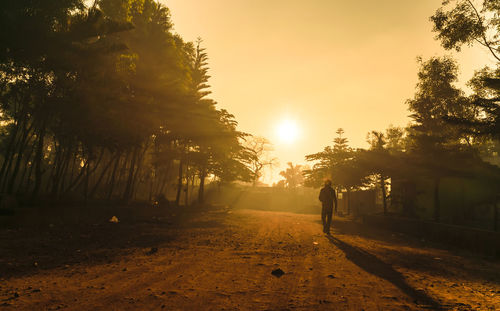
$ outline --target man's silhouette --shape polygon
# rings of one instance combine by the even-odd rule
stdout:
[[[329,234],[330,234],[330,228],[332,220],[333,209],[333,205],[335,202],[335,208],[337,205],[337,200],[335,190],[331,187],[332,183],[330,180],[326,180],[324,186],[321,190],[319,195],[319,199],[322,203],[322,212],[323,232]]]

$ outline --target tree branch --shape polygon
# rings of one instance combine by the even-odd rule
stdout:
[[[471,0],[466,0],[470,6],[474,11],[477,17],[482,29],[483,29],[482,34],[482,38],[484,42],[482,42],[482,45],[486,46],[490,51],[493,56],[499,61],[500,61],[500,57],[495,53],[495,49],[491,47],[486,37],[486,34],[484,30],[483,20],[481,17],[481,16],[478,11],[474,5]],[[480,40],[475,39],[478,41]]]

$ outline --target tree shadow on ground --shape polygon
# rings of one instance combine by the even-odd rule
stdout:
[[[408,284],[403,275],[394,269],[391,265],[387,264],[372,254],[329,235],[327,237],[331,243],[337,247],[345,253],[346,258],[367,272],[388,281],[397,287],[408,296],[416,301],[414,302],[420,306],[418,307],[436,310],[444,310],[444,307],[437,301],[425,293],[414,288]]]
[[[201,211],[187,208],[159,208],[137,207],[131,208],[125,207],[115,208],[87,207],[84,211],[80,211],[76,208],[72,210],[56,210],[52,216],[48,213],[31,215],[26,219],[9,228],[0,228],[0,248],[2,252],[0,259],[0,278],[6,280],[10,278],[33,274],[60,268],[64,269],[76,265],[95,265],[111,263],[137,251],[147,254],[152,248],[161,248],[173,243],[182,245],[184,236],[179,236],[183,228],[188,232],[222,226],[219,222],[210,219],[198,220],[193,218]],[[114,215],[119,218],[119,223],[112,223],[108,221]]]

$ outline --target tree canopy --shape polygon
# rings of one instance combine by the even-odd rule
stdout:
[[[225,110],[217,108],[217,103],[210,98],[208,56],[200,40],[194,43],[185,41],[173,32],[169,9],[161,3],[151,0],[101,0],[89,5],[83,0],[58,0],[54,1],[5,1],[0,6],[0,98],[2,125],[1,138],[0,191],[15,194],[29,194],[33,200],[42,196],[55,199],[74,197],[130,200],[137,197],[150,200],[176,190],[176,203],[180,204],[182,191],[186,192],[185,203],[189,203],[188,188],[198,184],[198,201],[203,201],[205,179],[209,177],[225,182],[251,179],[249,164],[251,157],[241,143],[247,134],[238,131],[234,116]]]

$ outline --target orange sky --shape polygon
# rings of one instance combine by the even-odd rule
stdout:
[[[481,48],[466,48],[459,54],[444,51],[434,39],[429,18],[440,5],[441,0],[360,0],[356,1],[334,0],[162,0],[171,9],[175,30],[186,40],[193,41],[198,37],[202,38],[210,58],[212,97],[219,102],[219,107],[227,109],[236,116],[240,130],[266,137],[274,143],[275,153],[283,167],[289,162],[304,163],[304,155],[316,152],[331,143],[337,128],[343,127],[352,147],[366,147],[366,134],[372,130],[383,130],[390,125],[405,125],[409,122],[405,101],[414,94],[417,72],[416,57],[452,54],[460,61],[461,79],[464,83],[478,70],[493,59]],[[299,125],[301,135],[295,144],[280,143],[275,134],[275,128],[281,119],[293,119]],[[265,181],[274,179],[267,174]]]

